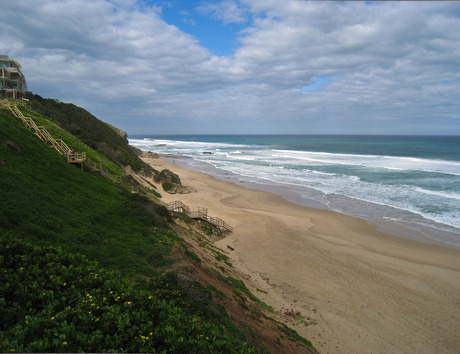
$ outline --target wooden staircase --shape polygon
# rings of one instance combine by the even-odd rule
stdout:
[[[233,228],[221,219],[217,217],[213,217],[209,216],[207,208],[201,207],[190,207],[186,205],[181,201],[174,201],[167,204],[167,209],[174,212],[180,212],[184,213],[190,217],[194,219],[200,219],[205,221],[213,225],[218,228],[222,232],[229,232],[233,231]]]
[[[82,164],[86,159],[86,152],[73,152],[62,139],[55,139],[47,130],[44,126],[38,126],[32,118],[24,116],[15,103],[6,100],[2,101],[2,106],[6,106],[17,118],[21,120],[26,127],[34,133],[37,137],[43,141],[48,144],[53,148],[60,154],[67,158],[68,163],[78,163]]]
[[[68,163],[76,164],[77,163],[81,164],[82,169],[84,165],[92,171],[100,173],[101,175],[115,183],[121,183],[122,179],[122,175],[115,175],[110,173],[103,167],[101,163],[97,163],[93,161],[86,156],[86,152],[73,152],[62,139],[55,139],[47,130],[44,126],[38,126],[32,118],[24,116],[17,106],[16,102],[4,99],[0,101],[0,106],[8,108],[14,115],[16,117],[21,120],[26,127],[30,130],[39,138],[53,148],[60,154],[66,157]]]

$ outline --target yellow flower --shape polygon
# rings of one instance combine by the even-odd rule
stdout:
[[[62,344],[63,344],[64,346],[68,344],[67,343],[65,340]]]
[[[99,318],[98,318],[94,321],[97,322],[99,321]]]
[[[68,284],[64,282],[63,285],[64,286],[66,286]]]
[[[55,318],[54,315],[51,319],[52,320],[56,319]]]

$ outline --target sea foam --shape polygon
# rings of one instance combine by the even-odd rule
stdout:
[[[155,139],[130,139],[130,143],[144,151],[151,150],[162,154],[189,157],[200,163],[212,165],[214,174],[226,176],[230,173],[243,180],[264,184],[277,184],[292,187],[301,198],[307,196],[334,210],[365,218],[377,218],[398,220],[431,227],[458,235],[458,243],[460,247],[460,161],[429,158],[417,156],[400,156],[385,154],[386,151],[373,149],[381,154],[344,153],[325,151],[307,151],[291,149],[287,143],[283,148],[273,147],[268,144],[230,143],[223,138],[213,138],[214,141],[198,141],[199,137],[195,140]],[[360,145],[359,139],[353,143]],[[213,154],[202,154],[209,151]]]

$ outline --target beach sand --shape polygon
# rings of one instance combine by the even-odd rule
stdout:
[[[209,215],[221,218],[235,229],[215,244],[232,258],[233,265],[243,277],[248,288],[262,300],[274,308],[274,313],[270,315],[294,328],[299,334],[310,340],[321,353],[460,353],[460,251],[441,246],[427,244],[383,234],[366,221],[325,210],[314,209],[290,203],[281,197],[271,193],[249,189],[180,167],[163,159],[143,159],[157,170],[168,168],[179,175],[183,185],[193,191],[189,194],[171,195],[162,191],[164,202],[179,200],[190,206],[208,207]],[[226,246],[234,247],[234,252]]]

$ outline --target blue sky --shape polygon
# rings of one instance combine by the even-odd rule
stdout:
[[[447,2],[250,0],[193,1],[177,0],[94,0],[90,1],[76,0],[17,0],[3,2],[0,14],[0,53],[20,61],[30,90],[44,97],[55,98],[82,106],[99,118],[133,134],[303,134],[460,134],[460,2]]]
[[[327,84],[333,80],[333,76],[320,76],[322,77],[315,78],[313,82],[307,85],[301,87],[304,92],[311,92],[319,90],[326,86]]]
[[[161,6],[161,17],[168,23],[178,27],[181,31],[191,34],[199,41],[200,45],[210,50],[213,55],[223,56],[233,54],[235,50],[240,44],[238,38],[242,30],[246,27],[250,25],[251,17],[249,16],[241,18],[238,22],[224,22],[216,16],[212,15],[211,9],[206,9],[207,2],[199,1],[194,1],[179,0],[175,1],[147,1],[146,4],[153,6]]]

